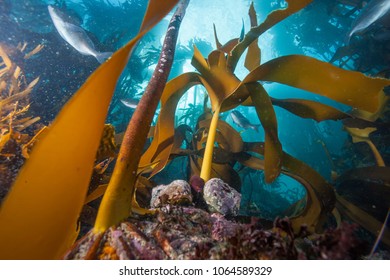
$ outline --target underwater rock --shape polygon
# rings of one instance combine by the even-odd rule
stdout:
[[[224,216],[219,213],[212,213],[211,217],[213,221],[212,234],[213,239],[222,242],[220,241],[225,241],[229,239],[229,238],[233,238],[239,231],[240,227],[237,223],[228,220],[224,218]]]
[[[295,235],[290,222],[287,218],[274,220],[273,228],[265,229],[261,223],[244,223],[228,220],[221,214],[208,212],[192,206],[166,205],[158,209],[154,216],[134,216],[102,233],[96,233],[92,230],[74,244],[72,248],[63,258],[68,259],[102,259],[161,260],[168,259],[185,260],[196,259],[200,260],[215,259],[238,259],[242,260],[249,259],[359,259],[366,253],[361,250],[360,243],[357,238],[354,226],[342,225],[340,229],[327,231],[323,234],[310,236],[302,230],[302,235]]]
[[[191,188],[187,182],[183,180],[176,180],[167,185],[160,185],[152,189],[152,196],[150,204],[152,208],[157,208],[169,204],[174,205],[183,204],[187,204],[192,203],[192,199]]]
[[[204,199],[208,205],[209,211],[214,212],[220,213],[225,216],[236,216],[239,211],[241,199],[241,194],[220,179],[214,178],[208,181],[207,181],[204,187],[203,192]]]

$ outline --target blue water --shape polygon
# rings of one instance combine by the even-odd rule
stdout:
[[[60,7],[85,29],[99,51],[116,51],[137,33],[148,1],[140,0],[59,0],[53,1],[34,0],[16,1],[2,0],[0,16],[3,24],[10,27],[1,26],[0,41],[9,44],[16,44],[25,40],[31,48],[37,44],[44,44],[45,48],[26,65],[26,77],[41,76],[39,89],[33,93],[31,110],[38,113],[46,123],[50,123],[65,103],[99,65],[94,57],[81,55],[61,38],[54,27],[47,10],[48,4]],[[262,62],[284,55],[295,54],[304,54],[326,61],[330,61],[338,47],[342,46],[346,35],[354,19],[359,14],[360,9],[346,16],[353,8],[339,4],[330,0],[317,0],[302,11],[283,21],[259,38],[259,44],[262,50]],[[213,27],[215,23],[220,41],[225,42],[240,35],[243,20],[246,30],[249,30],[249,19],[247,13],[251,0],[192,0],[181,27],[177,51],[170,79],[182,73],[195,70],[190,64],[194,42],[205,57],[215,47]],[[308,164],[329,181],[331,177],[331,170],[335,168],[335,160],[352,154],[345,148],[351,141],[340,122],[326,121],[319,123],[312,120],[300,118],[280,108],[275,107],[279,129],[279,136],[285,151]],[[122,105],[120,99],[141,96],[148,82],[157,60],[168,22],[166,18],[160,23],[140,42],[120,80],[109,111],[107,122],[114,124],[118,133],[124,131],[134,110]],[[271,186],[264,183],[262,172],[254,171],[248,174],[241,173],[243,198],[243,204],[250,213],[266,213],[271,216],[281,213],[283,209],[304,195],[304,189],[292,179],[282,176]],[[328,104],[345,111],[351,109],[319,96],[286,86],[266,83],[265,87],[271,96],[279,98],[291,97],[309,99]],[[386,69],[389,65],[389,58],[385,61],[379,52],[361,49],[361,53],[371,55],[371,64],[365,60],[359,64],[352,62],[346,63],[344,68],[358,70],[371,74]],[[186,176],[185,159],[176,160],[155,178],[161,182]],[[178,120],[188,106],[203,104],[203,89],[198,87],[189,91],[178,105],[177,116]],[[286,3],[280,0],[254,1],[259,23],[263,21],[268,13],[277,8],[285,7]],[[229,115],[225,114],[223,118],[240,132],[244,141],[264,141],[264,131],[244,130],[236,126]],[[259,124],[255,109],[241,106],[237,108],[254,124]],[[242,79],[248,72],[241,63],[237,68],[236,75]],[[338,168],[347,169],[349,163],[343,163]],[[180,166],[181,171],[177,173],[175,166]],[[340,65],[340,61],[335,61],[334,65]],[[283,207],[274,207],[275,203]],[[194,105],[195,93],[197,97]]]

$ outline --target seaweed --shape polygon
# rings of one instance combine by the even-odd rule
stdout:
[[[312,1],[288,1],[289,6],[285,9],[273,11],[262,24],[251,28],[242,40],[233,39],[223,46],[216,37],[217,50],[212,51],[205,60],[195,46],[192,64],[199,72],[185,73],[173,79],[167,83],[161,98],[161,110],[152,143],[142,157],[140,166],[145,173],[151,172],[151,176],[162,170],[169,160],[174,142],[173,136],[175,130],[174,123],[176,107],[182,95],[192,86],[200,84],[204,86],[210,98],[213,114],[208,114],[211,119],[207,130],[203,130],[203,136],[207,135],[202,159],[199,157],[191,161],[191,170],[197,170],[202,179],[206,181],[213,176],[221,177],[225,174],[234,174],[228,164],[216,173],[211,170],[220,166],[213,160],[219,152],[215,153],[215,142],[221,147],[221,141],[217,139],[220,128],[219,114],[241,105],[254,106],[265,131],[265,143],[251,143],[242,150],[245,154],[240,163],[245,163],[252,168],[264,170],[266,183],[272,182],[282,171],[299,182],[307,189],[306,206],[292,221],[294,230],[298,230],[301,224],[306,223],[311,231],[321,229],[326,217],[334,208],[336,198],[333,187],[310,167],[285,153],[279,140],[274,105],[281,107],[303,118],[310,118],[318,121],[357,118],[364,115],[354,113],[363,111],[374,115],[382,108],[384,99],[383,87],[390,85],[390,81],[386,79],[369,77],[357,72],[344,70],[310,57],[299,55],[292,55],[279,57],[257,66],[248,66],[250,72],[241,82],[234,74],[234,70],[241,55],[261,34],[280,21],[308,5]],[[276,82],[303,89],[352,107],[356,110],[347,113],[319,102],[297,99],[275,99],[270,97],[264,88],[258,81]],[[263,159],[251,156],[247,151],[257,152]],[[253,24],[255,23],[253,7],[251,7],[250,17]],[[249,55],[260,55],[258,51],[250,51]],[[262,61],[256,57],[250,57],[249,61]],[[303,208],[298,202],[297,209]]]
[[[138,40],[164,16],[178,1],[159,1],[151,0],[149,4],[144,20],[138,35],[97,69],[66,105],[48,129],[36,143],[28,161],[24,165],[0,209],[1,241],[1,258],[14,259],[18,258],[27,259],[59,259],[73,242],[77,236],[77,221],[83,205],[88,187],[108,108],[118,78],[126,64],[130,53]],[[25,213],[29,213],[29,219],[24,219]],[[40,235],[40,239],[35,238]]]
[[[41,50],[43,46],[39,45],[29,51],[26,43],[13,46],[0,43],[0,56],[1,60],[0,73],[0,172],[0,201],[4,198],[16,176],[18,170],[25,160],[29,155],[29,148],[34,139],[31,127],[37,123],[40,119],[38,116],[34,117],[29,114],[30,103],[29,98],[30,94],[38,82],[39,77],[28,83],[24,73],[23,67],[26,60],[30,58]]]
[[[390,85],[389,79],[368,77],[358,72],[348,71],[310,57],[299,55],[284,56],[262,63],[257,41],[260,35],[284,19],[306,7],[312,0],[286,0],[289,7],[271,12],[262,24],[257,24],[256,13],[252,4],[249,13],[251,28],[249,32],[229,41],[224,45],[219,42],[215,28],[216,49],[205,58],[195,46],[192,62],[197,71],[183,74],[166,83],[173,56],[168,58],[164,47],[153,77],[128,126],[117,155],[112,131],[104,123],[116,84],[134,47],[140,38],[168,13],[178,1],[164,1],[150,0],[139,34],[97,69],[61,111],[56,120],[31,143],[34,147],[0,209],[0,234],[1,258],[48,259],[61,258],[76,240],[79,231],[78,220],[84,205],[104,194],[93,229],[74,246],[87,242],[89,247],[85,258],[97,257],[96,251],[115,226],[126,227],[128,232],[141,238],[145,238],[132,224],[120,223],[133,214],[147,214],[155,212],[141,208],[136,198],[138,193],[147,196],[152,185],[144,176],[152,177],[165,168],[172,159],[179,156],[189,156],[190,177],[204,181],[218,176],[239,190],[241,182],[235,164],[263,171],[265,183],[274,182],[282,172],[300,183],[306,188],[306,196],[292,205],[289,210],[290,221],[276,220],[274,228],[283,228],[284,234],[290,237],[275,255],[287,258],[300,258],[299,250],[294,247],[294,239],[303,229],[309,233],[324,231],[326,221],[332,212],[340,226],[340,213],[363,225],[373,233],[381,228],[381,223],[369,214],[347,201],[314,169],[285,152],[278,137],[278,127],[274,106],[279,106],[298,116],[319,121],[363,118],[372,123],[375,114],[380,114],[384,98],[383,87]],[[220,118],[220,114],[241,105],[253,106],[265,131],[265,141],[244,142],[238,132]],[[199,117],[194,132],[186,125],[175,127],[176,107],[184,93],[194,85],[203,85],[210,99],[211,110],[204,104],[204,114]],[[275,82],[306,90],[349,106],[356,110],[347,113],[319,102],[297,99],[276,99],[270,97],[260,82]],[[94,170],[102,173],[107,166],[95,166],[97,158],[118,158],[109,183],[100,186],[86,196]],[[327,244],[348,243],[339,229],[318,243],[319,250],[311,253],[317,257],[326,251],[329,258],[346,258],[349,248],[341,252],[342,257],[327,251]],[[244,248],[240,257],[253,254],[257,257],[264,257],[253,252],[255,247],[245,245],[244,241],[259,233],[255,229],[242,239],[228,240],[232,247],[240,243]],[[239,60],[247,49],[245,66],[250,72],[243,80],[239,80],[234,72]],[[173,51],[180,22],[176,22],[167,32],[168,48]],[[150,126],[159,101],[161,101],[161,110],[155,127]],[[167,244],[162,230],[154,235],[159,243]],[[261,243],[270,234],[266,232],[257,236],[255,241]],[[144,154],[143,149],[146,141],[152,134],[153,138]],[[3,133],[0,144],[7,141],[8,134]],[[384,231],[383,241],[388,243],[388,231]],[[183,1],[180,12],[184,13],[187,1]],[[195,118],[191,107],[186,117]],[[165,253],[170,254],[172,250],[168,243]],[[268,245],[280,244],[277,235],[276,242],[271,241]],[[192,132],[192,140],[188,141],[187,132]],[[100,256],[113,251],[109,247]],[[202,188],[197,181],[193,188]],[[181,148],[184,141],[188,142],[186,148]],[[29,213],[29,219],[24,219],[25,213]],[[102,134],[104,140],[100,149]],[[127,250],[132,257],[137,257]]]
[[[178,35],[178,31],[188,3],[188,1],[181,1],[169,24],[162,51],[153,75],[131,119],[124,136],[113,173],[99,209],[94,228],[94,233],[99,233],[103,232],[112,226],[127,218],[132,211],[147,213],[147,210],[141,209],[133,198],[134,198],[138,167],[144,144],[145,144],[152,120],[169,74],[172,64]]]

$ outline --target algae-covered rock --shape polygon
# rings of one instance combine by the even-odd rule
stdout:
[[[191,186],[187,182],[183,180],[176,180],[167,185],[160,185],[152,189],[152,196],[150,204],[152,208],[157,208],[169,204],[176,205],[193,203],[192,202]]]
[[[234,216],[238,215],[239,209],[240,208],[241,194],[220,179],[215,178],[206,182],[204,187],[203,192],[204,199],[208,205],[209,211],[212,212],[216,212],[220,213],[225,216],[229,215]]]

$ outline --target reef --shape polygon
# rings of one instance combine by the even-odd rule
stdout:
[[[160,185],[152,199],[151,206],[156,205],[155,201],[165,201],[156,208],[152,207],[157,212],[153,215],[137,217],[136,215],[100,234],[90,232],[80,239],[66,255],[64,259],[136,259],[140,260],[161,259],[191,260],[198,259],[242,259],[334,259],[363,259],[368,257],[368,244],[359,238],[356,224],[343,223],[339,228],[329,229],[322,234],[310,234],[304,225],[296,235],[288,218],[277,218],[271,225],[264,220],[236,215],[224,215],[224,209],[218,212],[195,207],[187,192],[183,200],[182,190],[178,185],[183,185],[189,187],[187,183],[175,181],[168,185]],[[220,185],[218,196],[223,198],[222,203],[229,205],[231,188],[219,179],[218,183],[214,182],[209,183]],[[386,258],[382,251],[370,258]],[[202,195],[207,197],[208,190],[203,190]],[[165,190],[171,194],[167,200]],[[207,206],[212,206],[214,202],[208,202]],[[172,191],[173,185],[177,191]]]

